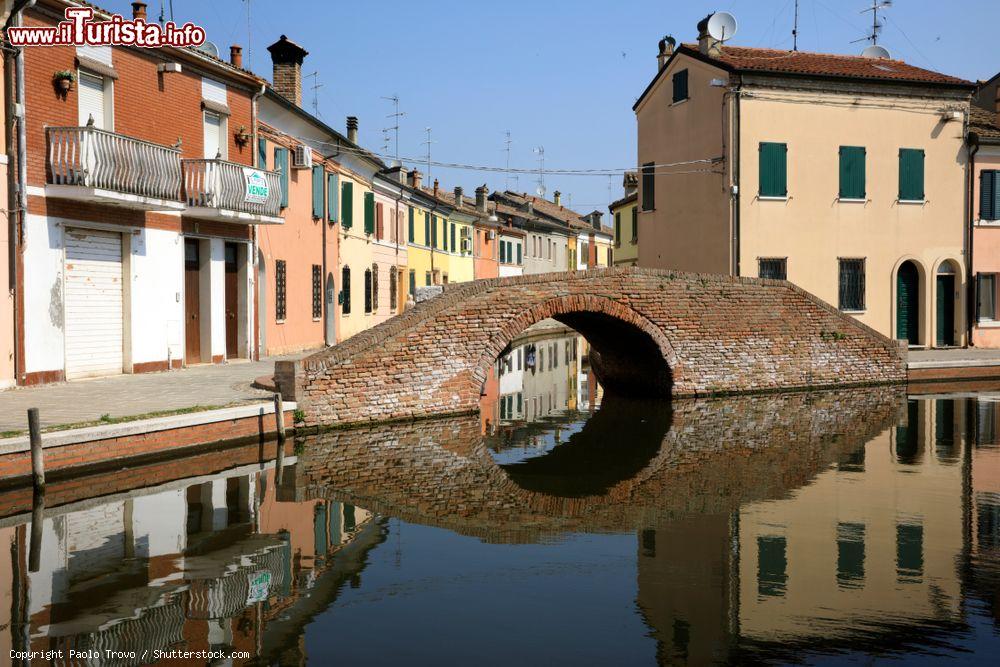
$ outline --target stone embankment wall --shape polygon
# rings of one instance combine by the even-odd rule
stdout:
[[[904,349],[889,339],[785,281],[688,274],[626,267],[486,280],[447,287],[443,294],[343,343],[296,362],[278,362],[275,377],[286,399],[295,399],[311,424],[327,425],[424,417],[475,411],[490,366],[514,337],[528,326],[549,317],[575,328],[590,341],[600,381],[611,391],[683,397],[906,382]]]

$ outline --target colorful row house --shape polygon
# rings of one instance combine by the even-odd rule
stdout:
[[[972,101],[967,137],[970,157],[971,175],[969,181],[971,190],[969,203],[972,228],[972,244],[971,261],[974,278],[976,310],[971,333],[972,345],[987,348],[1000,348],[1000,315],[997,304],[1000,275],[1000,89],[996,86],[1000,78],[1000,73],[995,78],[983,85]]]
[[[13,55],[24,75],[15,87],[18,202],[19,213],[13,221],[16,382],[26,384],[176,368],[186,363],[216,363],[255,355],[255,228],[281,225],[278,173],[254,168],[254,113],[264,81],[242,68],[240,47],[233,47],[227,63],[208,50],[185,48],[146,49],[114,46],[23,48]],[[63,0],[38,0],[14,18],[24,26],[54,27],[73,3]],[[135,18],[145,18],[145,4],[133,2]],[[95,9],[98,19],[110,16]]]
[[[676,46],[672,37],[661,40],[656,73],[633,107],[638,123],[638,264],[645,267],[788,280],[883,334],[922,348],[961,346],[968,344],[968,161],[964,131],[975,83],[892,59],[785,51],[723,44],[709,35],[707,18],[698,24],[698,42]]]
[[[626,172],[623,181],[623,185],[625,193],[623,197],[609,205],[609,211],[613,221],[614,239],[613,266],[636,266],[638,258],[638,177],[636,172]]]

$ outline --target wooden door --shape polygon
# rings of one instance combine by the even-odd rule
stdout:
[[[938,347],[954,346],[955,342],[954,330],[955,326],[955,302],[954,293],[955,279],[954,275],[937,275],[937,325],[936,338]]]
[[[198,240],[186,239],[185,244],[185,360],[187,364],[201,363],[200,340],[201,336],[200,315],[200,253]]]
[[[919,341],[919,273],[912,262],[906,262],[900,267],[897,278],[897,339],[907,340],[910,345],[916,345]]]
[[[238,290],[237,245],[233,243],[225,243],[225,320],[226,342],[226,354],[229,359],[238,358]]]

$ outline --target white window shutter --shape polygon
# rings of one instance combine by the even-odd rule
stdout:
[[[81,71],[78,78],[79,115],[78,120],[80,126],[86,126],[90,118],[93,117],[95,128],[106,129],[106,122],[104,81],[103,77],[97,76]]]
[[[221,154],[222,123],[222,119],[220,115],[215,113],[207,112],[204,115],[204,157],[207,159],[214,159]]]

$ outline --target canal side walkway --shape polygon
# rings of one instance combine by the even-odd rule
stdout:
[[[181,412],[198,412],[224,407],[262,403],[270,399],[271,393],[251,386],[257,377],[273,374],[275,360],[298,358],[302,354],[283,357],[272,357],[253,362],[238,362],[216,365],[203,365],[167,372],[117,376],[73,382],[20,388],[0,392],[0,438],[12,436],[27,429],[27,410],[32,407],[39,408],[42,430],[91,423],[114,422],[126,419]]]

